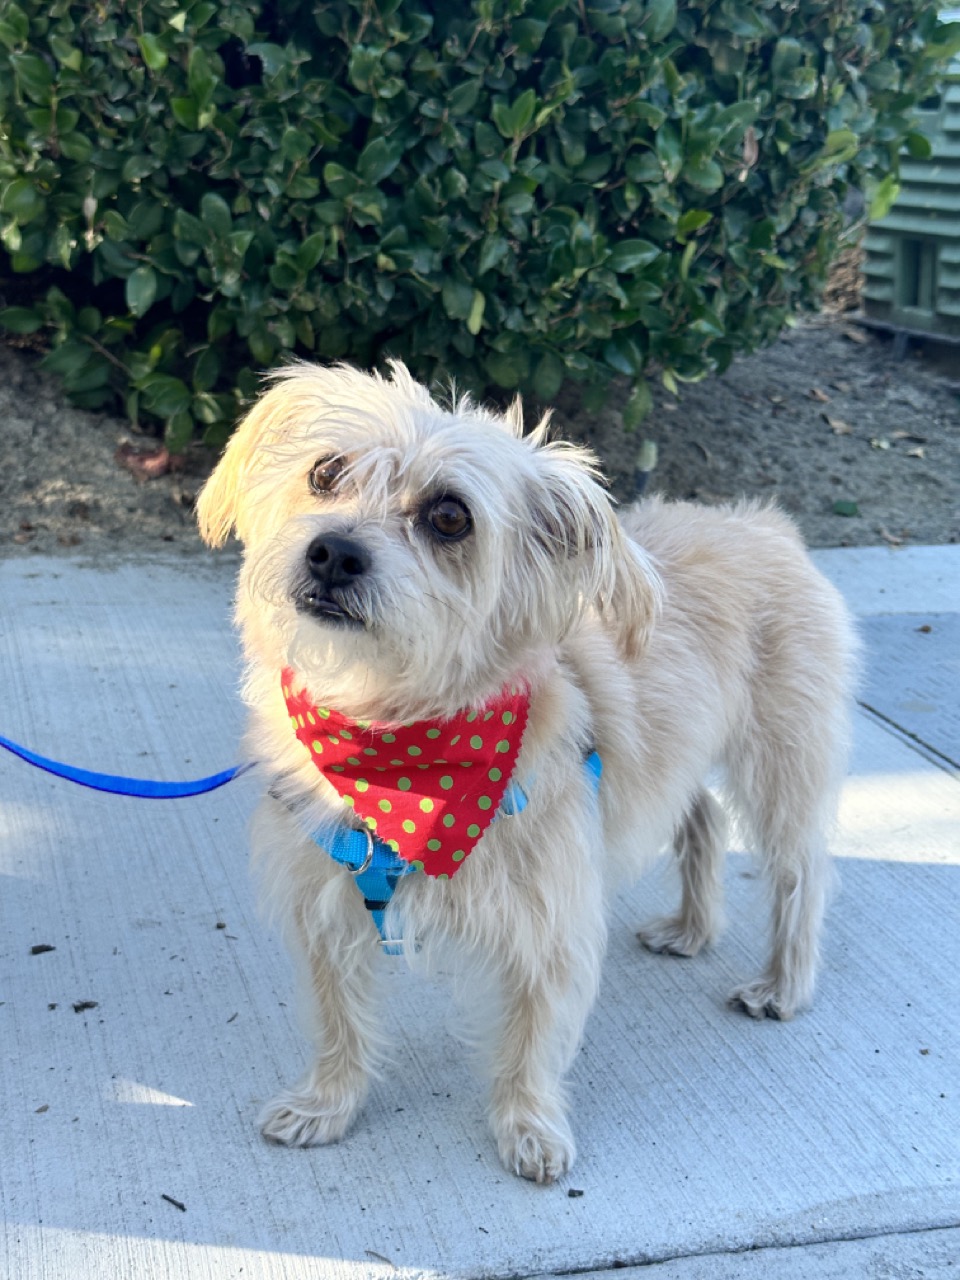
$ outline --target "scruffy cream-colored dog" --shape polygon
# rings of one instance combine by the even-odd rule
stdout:
[[[254,821],[254,854],[270,901],[301,964],[316,1051],[304,1078],[267,1105],[259,1121],[267,1138],[295,1146],[340,1140],[359,1111],[378,1059],[377,972],[384,938],[402,937],[408,956],[450,941],[496,991],[488,1028],[492,1127],[506,1168],[536,1181],[553,1181],[575,1158],[562,1084],[597,992],[611,891],[671,843],[679,858],[683,895],[677,915],[650,923],[639,936],[650,949],[690,956],[714,938],[718,924],[724,821],[704,779],[720,765],[732,804],[760,854],[773,900],[772,946],[765,971],[733,992],[731,1000],[753,1017],[789,1018],[812,997],[829,869],[825,842],[845,761],[854,637],[843,603],[810,563],[789,520],[757,505],[717,510],[650,500],[615,515],[588,451],[546,439],[545,424],[524,436],[519,406],[500,417],[463,398],[444,409],[397,363],[388,377],[300,364],[283,369],[237,431],[198,501],[200,527],[207,542],[220,545],[234,528],[245,546],[236,607],[246,653],[251,755],[262,762],[268,789]]]

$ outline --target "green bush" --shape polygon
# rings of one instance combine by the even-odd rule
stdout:
[[[927,143],[910,127],[910,113],[951,41],[927,0],[443,0],[137,0],[0,0],[0,284],[8,303],[0,322],[18,332],[45,331],[47,359],[78,403],[98,408],[122,396],[131,417],[163,420],[171,447],[181,447],[199,423],[211,441],[225,437],[260,371],[294,353],[369,365],[396,353],[427,379],[452,376],[468,387],[518,387],[550,402],[567,376],[601,389],[617,374],[635,382],[625,420],[637,422],[649,400],[644,374],[691,380],[774,337],[790,314],[814,302],[842,227],[842,200],[850,184],[890,194],[903,141],[920,154]]]

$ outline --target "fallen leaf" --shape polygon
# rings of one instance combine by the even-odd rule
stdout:
[[[852,389],[851,384],[843,381],[833,381],[830,385],[836,390],[843,394],[849,394]]]
[[[821,403],[828,403],[830,400],[830,396],[817,387],[812,387],[808,393],[809,398]]]
[[[50,944],[35,944],[30,949],[30,955],[38,955],[53,951],[57,948]]]
[[[832,431],[835,435],[845,435],[852,434],[853,430],[852,426],[843,420],[826,414],[822,415]]]
[[[768,398],[770,402],[777,405],[785,402],[785,396],[778,394],[769,394]]]
[[[867,335],[862,330],[851,327],[844,327],[842,331],[844,337],[859,344],[863,344],[867,343],[868,339]]]
[[[44,1104],[35,1109],[35,1114],[42,1114],[46,1113],[49,1109],[49,1104]]]
[[[922,633],[927,634],[931,633],[933,629],[930,624],[924,624],[914,629],[918,632]]]
[[[891,446],[888,439],[881,437],[879,438],[875,437],[870,440],[871,447],[882,451],[889,450]]]
[[[138,480],[142,482],[162,476],[179,465],[180,461],[179,456],[172,456],[164,445],[151,448],[138,449],[128,442],[123,442],[117,448],[114,457],[118,465],[127,470]]]
[[[846,517],[855,517],[860,515],[858,505],[855,501],[849,500],[838,500],[834,502],[832,510],[835,515]]]
[[[925,459],[925,448],[922,446],[918,446],[913,448],[906,450],[906,456],[921,459]]]
[[[885,542],[892,546],[901,546],[904,540],[902,536],[898,536],[889,532],[885,527],[881,526],[880,533]]]

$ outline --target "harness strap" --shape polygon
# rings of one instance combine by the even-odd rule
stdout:
[[[402,940],[389,938],[384,929],[385,914],[400,879],[414,871],[414,867],[369,830],[339,827],[332,833],[325,827],[311,834],[311,838],[337,862],[350,871],[377,928],[384,953],[392,955],[402,954]],[[527,807],[528,799],[525,789],[516,783],[510,782],[494,821],[521,813]],[[594,794],[598,794],[603,764],[598,753],[593,751],[582,761],[586,777]]]

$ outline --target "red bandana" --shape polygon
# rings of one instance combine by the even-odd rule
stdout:
[[[447,720],[428,720],[399,725],[380,722],[354,721],[336,711],[314,706],[305,692],[295,692],[296,675],[288,667],[282,671],[283,693],[296,735],[307,748],[316,767],[362,821],[406,861],[431,876],[452,876],[475,846],[496,815],[514,769],[528,717],[528,694],[511,687],[479,710],[463,711]]]

